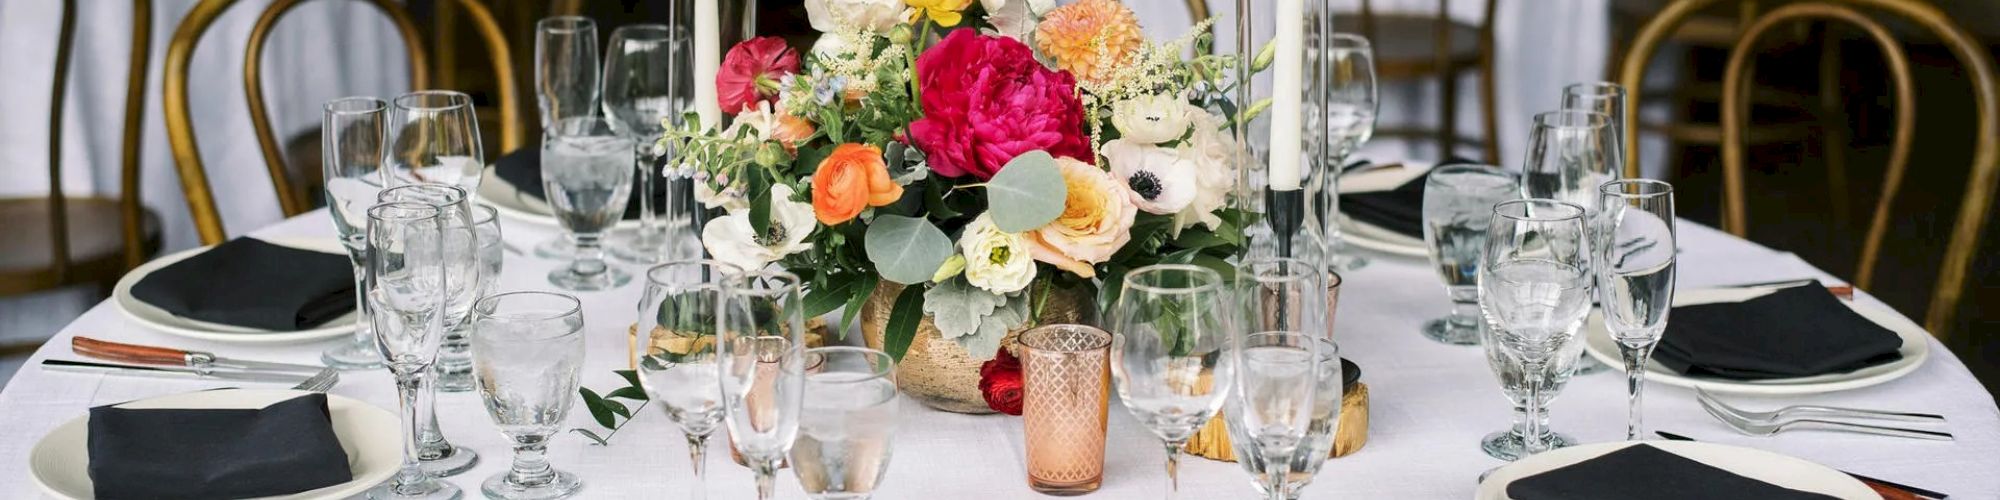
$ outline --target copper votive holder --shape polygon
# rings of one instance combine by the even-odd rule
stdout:
[[[1066,496],[1090,493],[1101,487],[1105,453],[1108,404],[1110,391],[1109,352],[1112,336],[1108,332],[1085,325],[1057,324],[1038,327],[1022,334],[1019,339],[1024,382],[1023,418],[1025,427],[1028,482],[1032,489],[1046,494]]]

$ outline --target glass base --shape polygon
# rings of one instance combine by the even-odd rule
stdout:
[[[568,238],[559,234],[536,245],[533,252],[536,257],[557,260],[566,260],[573,259],[577,252],[577,246]]]
[[[649,266],[671,261],[678,257],[677,246],[672,244],[667,236],[669,232],[663,228],[650,231],[640,228],[623,228],[610,231],[606,238],[606,250],[612,257],[625,262]]]
[[[425,449],[420,454],[420,466],[427,475],[434,477],[449,477],[468,471],[478,463],[478,456],[476,452],[464,447],[446,444],[446,446],[435,449]]]
[[[1580,355],[1579,359],[1574,368],[1573,375],[1586,375],[1612,371],[1613,368],[1599,361],[1586,353]]]
[[[1525,443],[1521,436],[1510,429],[1489,434],[1482,439],[1481,448],[1487,455],[1506,461],[1513,461],[1523,456],[1525,451]],[[1550,450],[1568,447],[1573,445],[1577,442],[1571,437],[1556,432],[1549,432],[1544,435],[1544,439]]]
[[[615,266],[606,266],[604,272],[587,275],[575,273],[566,265],[551,271],[547,276],[548,281],[553,285],[559,288],[570,291],[596,291],[612,289],[622,286],[630,282],[633,278],[632,274]]]
[[[400,486],[394,478],[369,490],[364,497],[371,500],[456,500],[462,498],[462,492],[459,487],[433,477],[427,477],[418,485]]]
[[[1476,346],[1481,344],[1478,327],[1474,326],[1466,326],[1454,325],[1449,321],[1449,317],[1433,319],[1422,326],[1421,333],[1428,339],[1445,344],[1461,346]]]
[[[557,470],[550,482],[534,485],[515,484],[507,482],[508,472],[502,472],[482,482],[481,490],[488,498],[508,500],[537,500],[567,498],[577,493],[583,486],[582,481],[573,473]]]
[[[327,366],[343,371],[378,370],[384,366],[381,353],[372,341],[358,341],[350,337],[340,345],[323,352],[321,360]]]
[[[1087,481],[1072,483],[1061,483],[1050,481],[1044,481],[1031,477],[1028,482],[1031,488],[1035,491],[1043,494],[1055,496],[1077,496],[1095,492],[1101,487],[1101,476]]]

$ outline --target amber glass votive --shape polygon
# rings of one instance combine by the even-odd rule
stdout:
[[[1108,401],[1110,389],[1109,352],[1112,336],[1103,330],[1083,325],[1057,324],[1033,329],[1019,336],[1024,383],[1023,406],[1028,482],[1035,491],[1055,495],[1079,495],[1095,491],[1101,486],[1105,453]]]

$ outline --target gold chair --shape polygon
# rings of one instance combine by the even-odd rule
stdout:
[[[131,55],[129,60],[120,172],[121,195],[114,197],[74,197],[63,194],[61,151],[65,97],[74,45],[77,8],[75,0],[65,0],[58,32],[57,56],[52,79],[48,164],[50,191],[47,197],[0,198],[0,219],[21,233],[15,237],[0,239],[0,297],[27,294],[76,284],[95,283],[107,289],[128,269],[141,263],[160,247],[160,224],[157,216],[140,204],[139,165],[145,82],[151,32],[149,22],[152,10],[150,0],[134,0]],[[40,341],[14,345],[0,345],[0,355],[33,351]]]
[[[1374,50],[1378,77],[1384,80],[1409,80],[1435,78],[1440,82],[1441,95],[1437,128],[1403,127],[1377,129],[1377,136],[1431,137],[1438,143],[1443,154],[1449,156],[1460,141],[1481,143],[1485,162],[1498,163],[1496,96],[1494,69],[1494,16],[1497,0],[1485,0],[1483,14],[1477,26],[1451,20],[1448,10],[1450,0],[1438,0],[1435,16],[1410,13],[1376,13],[1370,0],[1361,0],[1359,15],[1335,15],[1335,31],[1359,33],[1370,40]],[[1482,139],[1476,140],[1460,137],[1457,132],[1457,104],[1458,75],[1469,70],[1477,70]]]
[[[203,33],[238,0],[201,0],[182,21],[169,44],[165,69],[164,102],[169,138],[181,180],[199,236],[204,244],[216,244],[227,238],[199,153],[188,98],[187,83],[191,59]],[[286,153],[269,124],[261,82],[261,55],[270,31],[283,16],[306,0],[279,0],[266,7],[253,27],[244,62],[244,84],[252,123],[283,214],[290,217],[310,210],[303,190],[296,188],[287,170]],[[499,81],[502,151],[518,148],[522,136],[519,114],[515,101],[510,54],[499,28],[484,5],[477,0],[454,0],[469,12],[485,41]],[[388,0],[365,0],[391,18],[405,44],[409,58],[413,89],[428,88],[429,67],[421,38],[407,11],[398,3]]]
[[[1991,55],[1940,11],[1927,3],[1908,0],[1822,0],[1784,5],[1756,19],[1744,30],[1742,40],[1732,52],[1724,79],[1722,102],[1725,230],[1741,237],[1748,232],[1743,183],[1744,145],[1747,126],[1750,63],[1757,39],[1786,21],[1813,19],[1841,21],[1860,28],[1883,50],[1896,94],[1897,124],[1881,196],[1873,212],[1853,282],[1865,290],[1871,285],[1894,199],[1901,187],[1914,130],[1914,89],[1907,59],[1888,30],[1848,5],[1859,6],[1894,13],[1936,35],[1963,63],[1974,91],[1978,115],[1976,150],[1964,198],[1927,312],[1924,326],[1938,336],[1946,336],[1966,284],[1970,265],[1991,206],[1996,181],[2000,181],[2000,94],[1996,87]],[[1627,151],[1637,151],[1633,138],[1627,136]],[[1629,64],[1624,69],[1630,77],[1634,68]]]

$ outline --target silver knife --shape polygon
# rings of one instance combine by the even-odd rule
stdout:
[[[67,360],[46,359],[41,362],[42,369],[50,371],[148,377],[155,378],[226,380],[296,384],[309,377],[297,374],[232,370],[201,369],[181,367],[140,366]]]

